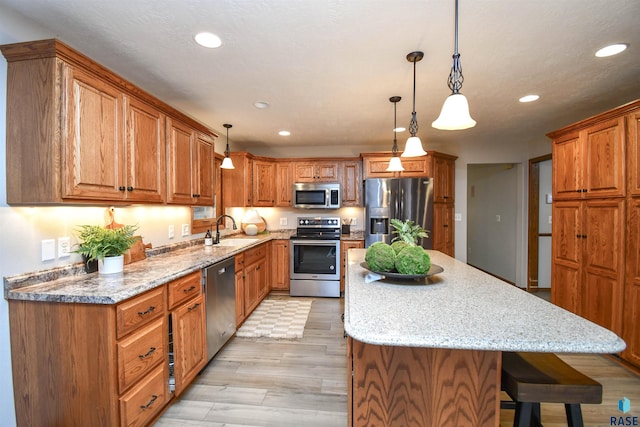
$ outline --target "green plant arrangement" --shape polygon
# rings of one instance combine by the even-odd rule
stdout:
[[[390,222],[391,226],[395,229],[393,232],[399,235],[391,240],[394,241],[402,241],[411,246],[416,246],[418,238],[425,238],[429,236],[428,231],[424,229],[418,224],[411,220],[402,221],[398,219],[391,219]]]
[[[131,224],[118,228],[108,229],[101,226],[93,225],[83,225],[77,230],[79,239],[83,241],[78,244],[75,253],[78,253],[86,257],[87,261],[98,260],[104,260],[105,257],[112,257],[122,255],[132,247],[136,240],[134,233],[139,227]]]

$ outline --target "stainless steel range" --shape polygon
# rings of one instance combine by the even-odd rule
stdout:
[[[298,217],[296,235],[291,237],[290,296],[340,297],[340,218]]]

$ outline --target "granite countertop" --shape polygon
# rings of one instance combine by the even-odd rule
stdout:
[[[5,278],[5,299],[13,300],[46,301],[68,303],[114,304],[154,288],[225,259],[270,240],[289,238],[289,233],[280,233],[276,232],[257,236],[229,236],[235,239],[246,238],[248,243],[238,246],[205,246],[201,244],[153,256],[137,262],[125,265],[124,273],[109,275],[101,275],[97,273],[72,275],[54,280],[32,282],[21,277]]]
[[[428,251],[433,264],[443,267],[444,271],[427,279],[420,284],[401,284],[406,282],[386,280],[364,283],[368,271],[359,265],[364,261],[365,249],[353,249],[348,251],[345,291],[345,330],[353,339],[370,344],[400,346],[504,351],[600,353],[618,353],[626,347],[624,341],[612,332],[529,293],[437,251]]]

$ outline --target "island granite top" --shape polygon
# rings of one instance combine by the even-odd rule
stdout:
[[[104,275],[96,273],[75,275],[54,280],[25,285],[17,284],[20,278],[5,278],[5,299],[10,300],[23,300],[68,303],[114,304],[135,296],[190,273],[201,269],[270,240],[281,238],[288,238],[288,234],[271,233],[247,239],[247,243],[239,246],[225,246],[219,245],[209,246],[199,245],[160,254],[126,265],[123,273]]]
[[[347,271],[345,289],[345,310],[344,327],[347,334],[358,341],[378,345],[502,351],[599,353],[618,353],[626,347],[624,341],[612,332],[512,285],[437,251],[428,250],[433,264],[443,267],[444,271],[415,284],[389,279],[365,283],[365,278],[369,272],[360,265],[364,260],[365,249],[348,250]]]

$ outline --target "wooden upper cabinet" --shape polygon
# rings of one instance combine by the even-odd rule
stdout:
[[[125,101],[125,123],[126,127],[125,136],[127,182],[126,189],[126,201],[149,202],[161,202],[165,200],[164,194],[165,184],[165,143],[164,124],[165,116],[157,109],[133,97],[126,96]]]
[[[438,155],[433,157],[434,196],[434,202],[450,203],[454,203],[455,199],[455,157],[451,156]]]
[[[213,137],[197,132],[189,126],[174,119],[167,119],[167,148],[168,168],[167,172],[168,192],[167,203],[213,206],[214,202],[214,142]]]
[[[555,200],[570,199],[612,197],[623,197],[626,193],[625,189],[626,181],[624,117],[618,117],[588,126],[583,129],[576,129],[556,137],[552,133],[554,147],[553,152],[554,159],[552,168],[553,180],[553,196]]]
[[[363,160],[363,175],[364,179],[370,178],[419,177],[432,176],[432,159],[430,155],[412,158],[402,158],[401,161],[405,170],[402,172],[387,172],[386,170],[392,156],[391,152],[379,152],[375,153],[362,153],[361,156]]]
[[[294,163],[294,182],[338,182],[339,178],[339,161],[327,161],[319,160],[317,161],[302,161]]]
[[[341,205],[344,207],[358,207],[362,205],[362,185],[361,162],[359,160],[348,161],[346,160],[341,162],[341,174]]]
[[[275,206],[280,207],[288,207],[292,206],[292,195],[293,191],[292,172],[292,163],[289,161],[278,161],[276,164],[276,195]]]
[[[65,77],[65,89],[62,95],[65,100],[67,115],[62,119],[63,131],[62,143],[64,184],[62,198],[99,199],[123,199],[127,183],[123,125],[123,93],[116,88],[80,70],[76,70],[66,64],[61,66]],[[28,163],[28,159],[23,159],[23,169]]]
[[[7,200],[9,204],[24,205],[71,203],[165,203],[167,190],[166,139],[166,116],[175,117],[199,133],[215,136],[211,130],[148,94],[117,75],[61,42],[52,39],[0,46],[7,63]],[[191,175],[197,186],[208,179],[204,168]],[[196,160],[204,155],[202,146],[194,152]],[[213,200],[209,186],[207,198]],[[176,194],[181,197],[181,188]]]
[[[640,111],[636,111],[626,116],[626,130],[627,128],[626,138],[628,149],[628,188],[629,194],[636,196],[640,196]]]
[[[237,207],[247,207],[252,206],[253,165],[253,156],[246,152],[231,152],[230,157],[234,165],[234,169],[222,169],[222,199],[224,208]]]
[[[275,206],[276,196],[276,166],[275,162],[268,160],[264,160],[254,159],[253,164],[253,206],[270,207]]]

